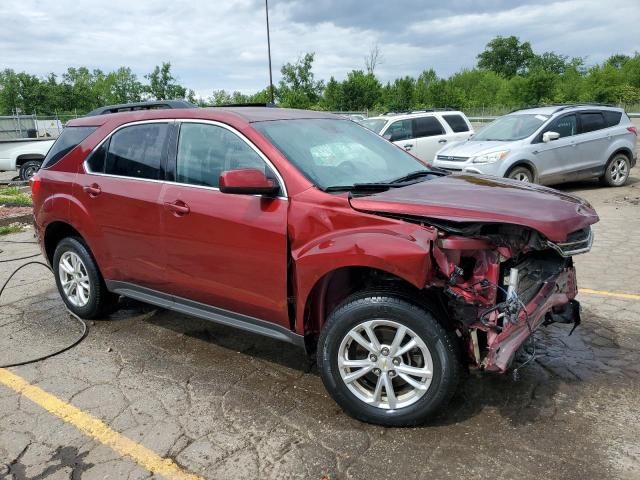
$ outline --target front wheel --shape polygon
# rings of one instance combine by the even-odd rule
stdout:
[[[323,383],[336,402],[351,416],[367,422],[389,426],[408,426],[422,423],[452,397],[459,383],[461,366],[456,346],[453,339],[429,312],[399,297],[372,293],[352,296],[332,312],[320,336],[318,350],[318,363]]]
[[[532,172],[526,167],[518,166],[509,171],[506,177],[512,179],[528,183],[532,183],[534,180]]]

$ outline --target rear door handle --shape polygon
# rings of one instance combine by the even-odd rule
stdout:
[[[95,197],[101,193],[101,190],[98,184],[94,183],[90,185],[88,185],[83,187],[83,191],[87,193],[91,198]]]
[[[447,140],[445,139],[441,139],[437,142],[442,144],[444,143],[447,143]]]
[[[165,206],[171,210],[176,216],[182,216],[188,214],[190,210],[189,206],[181,200],[177,200],[174,202],[165,202]]]
[[[406,150],[409,151],[413,146],[413,144],[406,144],[402,147]]]

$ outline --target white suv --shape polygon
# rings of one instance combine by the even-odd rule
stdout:
[[[467,140],[474,134],[474,130],[466,116],[462,112],[450,110],[444,111],[434,111],[425,110],[408,113],[395,113],[369,118],[360,122],[364,126],[403,148],[422,160],[432,162],[436,153],[448,143]]]

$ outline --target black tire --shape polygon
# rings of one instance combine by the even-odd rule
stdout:
[[[376,292],[364,292],[350,297],[332,312],[323,328],[318,342],[317,359],[320,374],[325,387],[337,403],[352,417],[366,422],[388,426],[409,426],[423,423],[449,401],[455,392],[460,381],[462,370],[457,344],[453,335],[445,331],[431,313],[398,295]],[[374,406],[357,397],[342,378],[337,357],[342,354],[340,345],[350,331],[367,321],[380,319],[389,320],[409,329],[423,341],[430,353],[432,364],[432,377],[426,391],[414,403],[395,409]],[[362,382],[369,382],[368,376],[375,374],[380,378],[380,368],[362,377]],[[373,382],[378,382],[377,377],[373,377]],[[402,379],[396,380],[408,385]],[[391,358],[393,354],[388,354],[387,359]],[[389,365],[390,369],[399,368]]]
[[[511,169],[506,175],[506,178],[522,181],[528,183],[534,183],[534,176],[532,172],[528,167],[522,166],[517,166]]]
[[[610,158],[606,165],[604,175],[599,180],[602,185],[612,187],[619,187],[625,185],[629,177],[630,171],[630,161],[627,155],[623,153],[617,153]]]
[[[118,296],[108,291],[94,259],[89,250],[82,240],[76,237],[68,237],[61,240],[56,247],[53,259],[52,265],[58,289],[61,296],[68,309],[81,318],[86,319],[99,319],[105,317],[114,311],[117,306]],[[82,263],[88,279],[89,289],[88,299],[85,305],[75,305],[63,289],[60,271],[60,260],[62,256],[70,252],[78,256]]]
[[[25,181],[29,180],[40,168],[43,160],[29,160],[20,166],[19,172],[19,176],[20,180]]]

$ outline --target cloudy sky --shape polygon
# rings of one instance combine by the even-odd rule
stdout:
[[[384,59],[376,73],[384,81],[403,75],[417,75],[426,68],[434,68],[440,76],[446,76],[462,68],[474,66],[476,56],[495,35],[514,35],[531,42],[535,52],[552,51],[570,56],[585,56],[588,63],[596,63],[614,53],[630,54],[640,50],[640,5],[637,0],[584,0],[562,1],[534,0],[525,1],[509,0],[464,1],[460,0],[367,0],[270,0],[270,15],[274,80],[278,81],[280,65],[311,51],[316,53],[315,73],[318,78],[343,78],[351,69],[364,67],[364,57],[373,45],[378,44]],[[203,96],[209,96],[214,88],[250,92],[263,88],[268,83],[264,0],[54,0],[0,0],[0,67],[42,75],[51,72],[61,73],[69,66],[86,66],[108,71],[123,65],[129,66],[141,77],[163,61],[170,61],[180,82]]]

